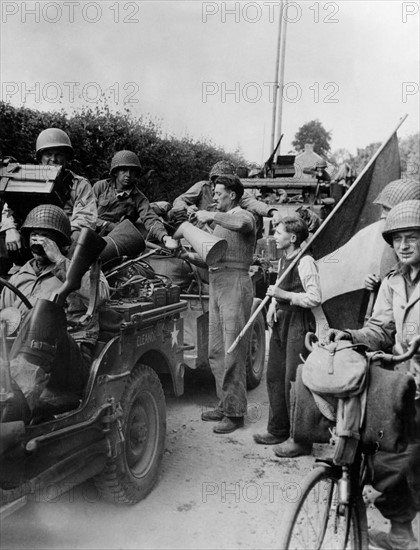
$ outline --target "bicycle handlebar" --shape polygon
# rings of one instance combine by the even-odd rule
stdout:
[[[420,334],[419,336],[414,337],[410,344],[409,349],[405,353],[398,355],[388,354],[381,351],[375,352],[375,358],[379,357],[382,361],[397,364],[406,361],[412,358],[416,354],[420,347]]]

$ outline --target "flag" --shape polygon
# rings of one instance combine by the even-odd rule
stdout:
[[[341,329],[352,328],[360,328],[363,324],[369,300],[369,292],[364,289],[364,280],[367,274],[379,274],[382,254],[387,246],[381,235],[384,220],[380,219],[381,205],[372,204],[383,188],[390,182],[401,177],[399,152],[396,131],[374,160],[354,183],[334,209],[331,217],[325,221],[311,243],[311,250],[319,269],[322,293],[322,312],[320,307],[314,312],[318,322],[318,330],[322,333],[329,327]]]

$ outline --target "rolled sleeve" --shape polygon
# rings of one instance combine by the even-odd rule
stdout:
[[[306,308],[313,308],[319,306],[321,303],[322,299],[319,274],[317,266],[314,260],[311,256],[304,256],[300,261],[298,265],[298,273],[305,292],[299,293],[290,292],[290,304]]]
[[[216,212],[214,218],[214,223],[226,229],[237,232],[242,233],[249,233],[253,231],[255,227],[255,223],[251,213],[241,209],[239,210],[233,211],[225,213],[220,212]]]
[[[201,181],[196,183],[192,186],[185,192],[174,200],[173,205],[173,209],[178,210],[187,209],[188,206],[196,205],[197,207],[200,205],[203,192],[203,187],[209,183],[205,181]]]
[[[87,180],[76,176],[73,179],[70,194],[70,199],[63,208],[70,217],[71,227],[72,231],[79,231],[85,227],[95,230],[98,216],[95,196],[91,185]]]

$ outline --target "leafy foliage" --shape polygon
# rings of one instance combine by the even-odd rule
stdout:
[[[418,180],[420,179],[420,134],[418,133],[399,140],[399,144],[402,172],[411,177]]]
[[[403,138],[398,138],[401,163],[401,172],[410,178],[419,179],[420,169],[420,135],[419,133]],[[379,148],[382,143],[376,142],[368,145],[362,148],[358,148],[356,155],[352,155],[345,149],[340,149],[333,152],[329,157],[330,162],[338,165],[341,161],[348,162],[355,170],[358,175],[367,164],[371,158]]]
[[[59,127],[68,133],[75,151],[75,157],[70,168],[78,174],[86,177],[93,183],[108,176],[110,161],[115,152],[122,149],[133,150],[139,157],[145,172],[140,181],[140,187],[150,200],[165,200],[170,202],[197,181],[207,179],[211,166],[220,159],[228,160],[237,166],[246,164],[245,160],[239,152],[229,153],[207,141],[195,141],[189,137],[178,139],[172,136],[163,136],[158,121],[145,117],[136,118],[128,111],[113,113],[105,105],[94,108],[85,108],[68,116],[64,111],[56,112],[42,112],[22,107],[16,108],[7,103],[0,102],[0,156],[12,156],[22,163],[35,163],[35,140],[41,131],[49,127]]]
[[[295,135],[295,139],[292,143],[293,147],[299,152],[304,150],[306,143],[314,143],[314,152],[322,156],[326,156],[330,149],[331,133],[326,130],[318,119],[316,119],[305,124],[299,129]]]

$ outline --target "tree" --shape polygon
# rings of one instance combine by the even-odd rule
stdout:
[[[356,156],[352,157],[352,165],[355,170],[357,174],[360,174],[361,172],[382,144],[379,142],[375,142],[368,145],[363,148],[357,148],[357,152]]]
[[[330,149],[331,132],[326,131],[320,121],[316,119],[305,124],[298,130],[295,136],[295,139],[292,143],[293,147],[299,152],[304,150],[306,143],[314,143],[314,152],[325,157]]]
[[[351,154],[348,150],[344,148],[341,148],[336,150],[331,153],[330,154],[327,160],[331,163],[338,166],[339,165],[343,163],[351,163],[353,158]]]
[[[401,168],[403,173],[414,179],[419,179],[420,167],[420,134],[418,133],[399,139],[399,145],[401,161]]]

